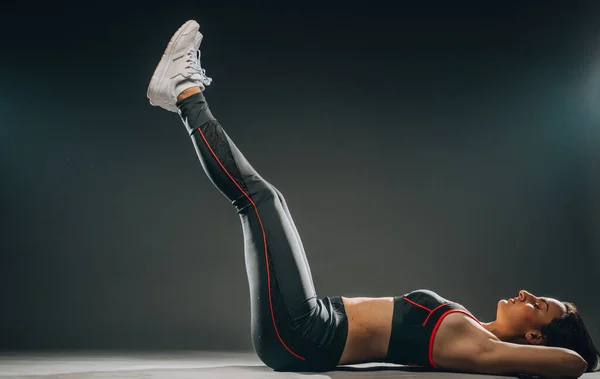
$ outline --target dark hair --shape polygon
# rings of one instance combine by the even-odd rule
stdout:
[[[545,345],[564,348],[572,350],[576,352],[584,358],[588,365],[586,372],[600,371],[600,354],[598,350],[595,346],[578,310],[574,304],[567,302],[563,302],[567,310],[566,314],[554,320],[541,329],[542,333],[546,340]]]

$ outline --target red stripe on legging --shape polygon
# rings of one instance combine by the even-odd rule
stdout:
[[[268,261],[268,254],[266,234],[256,205],[250,197],[240,186],[230,174],[218,158],[211,147],[200,128],[198,128],[199,133],[215,159],[222,169],[231,180],[251,203],[254,209],[259,221],[263,236],[264,247],[266,266],[267,271],[269,303],[274,329],[282,345],[294,356],[304,361],[305,359],[292,351],[284,342],[279,333],[275,320],[273,309],[270,284],[270,271]]]

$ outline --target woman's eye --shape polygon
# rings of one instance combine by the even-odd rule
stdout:
[[[537,309],[539,309],[540,308],[538,304],[539,303],[534,303],[534,307]]]

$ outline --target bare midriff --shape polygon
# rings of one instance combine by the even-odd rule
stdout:
[[[348,333],[345,348],[341,358],[338,364],[352,364],[377,361],[381,361],[386,357],[391,334],[394,302],[393,297],[388,297],[372,298],[364,297],[348,298],[342,297],[348,321]]]

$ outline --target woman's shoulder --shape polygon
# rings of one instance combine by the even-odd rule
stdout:
[[[496,338],[493,334],[484,329],[476,318],[466,312],[452,312],[445,317],[439,327],[438,334],[443,331],[455,338],[454,334],[460,333],[462,336],[466,333],[475,337],[483,336],[490,338]]]
[[[491,339],[497,339],[497,337],[483,328],[477,320],[467,314],[460,312],[455,312],[447,315],[439,326],[435,336],[432,352],[434,362],[440,367],[455,367],[456,361],[462,357],[468,357],[472,354],[476,354],[474,350],[479,348]]]

